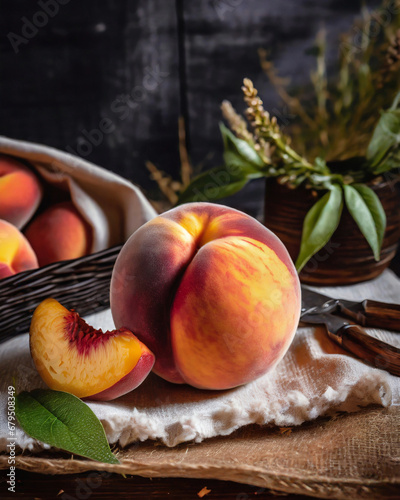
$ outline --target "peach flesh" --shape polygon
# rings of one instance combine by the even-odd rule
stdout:
[[[234,209],[207,203],[193,203],[178,207],[157,217],[137,230],[123,247],[115,265],[111,283],[111,307],[115,325],[128,327],[155,353],[156,361],[153,371],[167,380],[177,383],[188,383],[196,387],[207,389],[227,389],[253,380],[272,368],[283,357],[294,336],[300,316],[300,287],[297,273],[286,249],[277,237],[256,220]]]
[[[47,299],[38,306],[33,315],[30,331],[30,348],[35,365],[42,378],[51,389],[69,392],[81,398],[96,400],[110,400],[125,394],[138,386],[146,377],[151,370],[154,363],[154,355],[129,331],[123,328],[105,333],[90,326],[74,311],[69,311],[53,299]]]

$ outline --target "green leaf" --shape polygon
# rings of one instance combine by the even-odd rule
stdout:
[[[180,195],[177,204],[199,201],[211,201],[227,197],[232,195],[239,191],[247,184],[249,180],[265,176],[264,168],[265,164],[252,145],[245,141],[236,137],[222,122],[220,126],[224,144],[224,157],[225,165],[216,167],[201,174],[192,181]]]
[[[393,151],[389,152],[386,156],[376,168],[375,166],[373,173],[376,175],[382,174],[389,171],[399,169],[400,167],[400,149],[393,149]]]
[[[296,262],[297,271],[300,272],[309,259],[316,253],[328,242],[335,231],[339,223],[343,206],[343,199],[342,190],[339,185],[333,184],[330,189],[321,199],[316,202],[306,215],[303,226],[301,245],[299,255]]]
[[[393,109],[382,113],[380,118],[375,128],[370,142],[367,149],[366,157],[374,173],[379,173],[380,164],[384,161],[388,154],[399,147],[400,141],[400,109]]]
[[[375,260],[378,261],[380,257],[380,252],[385,231],[386,225],[386,216],[384,210],[378,197],[370,188],[363,184],[345,185],[344,187],[345,199],[347,207],[362,233],[366,239],[374,253]]]
[[[78,455],[102,462],[113,464],[120,463],[111,451],[102,424],[89,407],[74,395],[64,392],[49,390],[37,389],[30,392],[24,391],[16,396],[15,407],[16,416],[23,430],[32,437],[50,445]]]
[[[180,195],[177,204],[192,202],[208,202],[232,195],[244,187],[250,179],[247,175],[243,173],[242,169],[228,169],[224,166],[219,166],[205,172],[194,179]]]
[[[325,174],[329,174],[330,172],[330,171],[325,160],[326,159],[324,159],[320,157],[316,157],[314,161],[314,164],[316,168],[320,173]]]
[[[264,162],[255,150],[254,147],[244,140],[238,138],[222,123],[220,123],[220,129],[222,136],[224,144],[225,152],[231,152],[242,161],[244,165],[250,165],[261,168],[265,166]],[[228,163],[226,159],[226,163]]]
[[[400,104],[400,90],[396,95],[390,108],[388,109],[392,111],[398,108],[399,108]]]
[[[253,174],[257,175],[262,173],[260,167],[256,166],[252,163],[240,156],[234,151],[229,150],[225,150],[223,156],[226,167],[231,169],[235,168],[242,171],[245,176]]]

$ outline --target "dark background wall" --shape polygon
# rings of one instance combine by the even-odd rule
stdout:
[[[240,86],[244,75],[252,78],[260,90],[268,109],[285,111],[261,69],[257,52],[261,46],[268,49],[280,73],[291,78],[294,85],[305,82],[315,61],[304,52],[312,46],[319,28],[325,26],[331,43],[330,60],[338,53],[338,33],[349,29],[360,8],[359,0],[196,0],[84,0],[55,0],[31,1],[14,0],[2,3],[0,50],[0,95],[1,101],[0,134],[41,143],[72,152],[130,179],[148,191],[156,188],[145,167],[145,161],[150,160],[164,170],[176,176],[179,172],[178,137],[178,116],[184,115],[190,154],[194,164],[204,163],[207,168],[220,162],[221,144],[218,129],[221,100],[227,98],[242,109]],[[251,203],[250,211],[261,205],[263,183],[258,183],[232,201],[232,205]]]

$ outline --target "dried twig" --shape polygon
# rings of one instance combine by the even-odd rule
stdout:
[[[385,55],[385,63],[381,71],[381,78],[379,84],[380,88],[384,86],[385,82],[387,82],[391,76],[391,74],[398,72],[400,69],[400,29],[398,29],[395,35],[391,39]]]
[[[174,188],[177,187],[171,177],[166,174],[157,168],[151,161],[147,161],[146,164],[147,169],[151,172],[151,179],[157,182],[158,186],[160,190],[165,196],[171,204],[175,204],[177,202],[178,198]]]
[[[185,188],[190,182],[193,171],[189,158],[188,152],[187,150],[186,135],[184,117],[180,116],[178,121],[179,133],[179,150],[181,165],[181,187]]]
[[[289,95],[285,87],[288,85],[288,80],[279,76],[276,71],[272,61],[268,60],[267,55],[268,54],[266,50],[261,47],[258,51],[260,63],[264,72],[268,77],[280,97],[293,113],[299,116],[301,120],[311,128],[315,130],[315,122],[307,113],[302,105],[300,100],[297,97]]]

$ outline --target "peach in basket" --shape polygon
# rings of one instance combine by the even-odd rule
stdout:
[[[39,181],[34,172],[20,162],[4,155],[0,155],[0,218],[9,222],[21,229],[32,217],[39,205],[42,198],[42,189]]]
[[[22,271],[32,270],[38,267],[38,262],[35,254],[31,246],[25,237],[15,226],[8,222],[0,219],[0,278],[4,278],[15,274]]]
[[[64,260],[79,258],[89,253],[92,239],[92,229],[75,207],[72,202],[64,202],[51,206],[46,210],[35,218],[26,229],[25,234],[36,254],[40,266],[44,266],[51,263]]]

